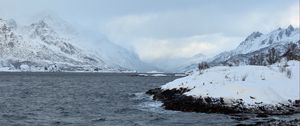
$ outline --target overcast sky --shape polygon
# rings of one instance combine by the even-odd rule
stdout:
[[[249,34],[255,31],[268,32],[279,27],[286,27],[290,24],[299,27],[299,0],[0,0],[0,17],[16,19],[18,23],[25,23],[34,15],[49,11],[57,14],[62,18],[74,25],[78,24],[81,26],[91,29],[107,36],[113,42],[126,48],[136,52],[143,60],[153,61],[158,59],[190,57],[196,54],[201,53],[212,56],[225,50],[229,50],[234,48]]]

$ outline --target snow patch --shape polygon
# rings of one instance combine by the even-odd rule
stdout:
[[[168,75],[165,74],[153,74],[150,76],[157,77],[163,77]]]

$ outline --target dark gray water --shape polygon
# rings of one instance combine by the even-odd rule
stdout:
[[[149,89],[157,87],[177,78],[175,77],[145,77],[131,76],[131,74],[106,74],[84,73],[0,73],[0,125],[7,126],[49,126],[113,126],[119,125],[124,126],[163,126],[208,125],[234,125],[241,122],[230,118],[230,116],[219,114],[189,113],[163,110],[160,106],[159,102],[152,101],[148,96],[143,93]]]

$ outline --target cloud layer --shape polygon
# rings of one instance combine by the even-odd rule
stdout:
[[[147,60],[166,59],[173,58],[190,57],[198,53],[202,53],[209,56],[212,56],[225,50],[229,50],[234,48],[250,33],[255,31],[268,32],[279,27],[286,27],[290,24],[299,27],[299,2],[295,2],[286,5],[262,6],[266,8],[247,8],[250,6],[254,6],[257,4],[251,4],[240,10],[236,12],[232,9],[230,9],[225,6],[213,6],[208,8],[192,8],[141,14],[135,15],[132,14],[113,18],[105,25],[103,31],[115,42],[128,48],[136,51],[142,59]]]

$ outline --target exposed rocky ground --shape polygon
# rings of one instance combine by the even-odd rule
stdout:
[[[168,110],[175,110],[187,112],[194,112],[217,113],[229,114],[242,113],[254,113],[258,115],[256,116],[262,117],[270,115],[286,115],[290,114],[299,113],[300,111],[299,105],[299,101],[294,101],[291,105],[287,105],[281,104],[283,105],[269,106],[260,106],[258,105],[254,107],[254,106],[250,108],[245,106],[243,103],[242,99],[237,100],[233,103],[231,104],[227,104],[223,97],[219,98],[205,97],[195,98],[191,96],[187,96],[183,94],[188,91],[190,90],[185,88],[167,90],[163,90],[160,88],[155,88],[157,89],[152,89],[146,92],[146,94],[153,95],[153,99],[158,100],[163,102],[163,107]]]
[[[271,120],[267,122],[259,122],[255,124],[248,124],[250,125],[244,124],[239,124],[236,126],[299,126],[300,124],[300,119],[296,119],[294,120],[289,121],[277,120]]]

